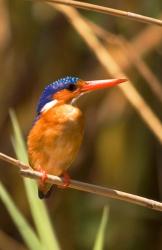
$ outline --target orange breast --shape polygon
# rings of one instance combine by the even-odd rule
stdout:
[[[31,165],[34,169],[39,169],[40,167],[45,170],[48,174],[60,175],[70,166],[72,162],[75,158],[79,149],[82,140],[83,134],[83,116],[81,111],[77,108],[67,104],[55,106],[44,113],[42,115],[38,121],[34,125],[29,134],[27,142],[28,148],[29,161]]]

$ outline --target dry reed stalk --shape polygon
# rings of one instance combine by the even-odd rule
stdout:
[[[104,14],[108,14],[114,16],[126,18],[132,20],[139,22],[151,24],[162,26],[162,20],[157,19],[146,16],[145,16],[138,14],[121,10],[110,8],[98,5],[92,4],[91,3],[69,0],[45,0],[43,1],[54,3],[61,4],[74,7],[77,8],[88,10],[95,12],[103,13]]]
[[[74,180],[70,180],[69,188],[77,189],[78,190],[95,194],[106,197],[124,201],[130,203],[139,205],[148,208],[159,211],[162,211],[162,203],[160,202],[149,199],[139,196],[124,192],[117,190],[99,186]],[[17,160],[2,153],[0,153],[0,159],[1,159],[13,165],[18,167],[20,170],[22,175],[29,178],[38,179],[42,178],[43,173],[36,171],[32,170],[30,166],[23,163]],[[51,175],[47,175],[47,179],[46,181],[50,183],[63,186],[64,184],[64,179],[60,177]]]
[[[82,17],[74,8],[70,7],[66,7],[61,5],[57,5],[49,3],[52,7],[56,9],[65,15],[68,19],[72,25],[92,51],[100,63],[107,72],[113,77],[123,77],[128,78],[120,68],[113,58],[108,52],[107,50],[98,39],[88,23],[84,21]],[[130,80],[124,84],[118,85],[127,99],[132,105],[140,115],[145,122],[157,138],[161,144],[162,142],[162,125],[159,119],[154,113],[149,106],[135,88]]]

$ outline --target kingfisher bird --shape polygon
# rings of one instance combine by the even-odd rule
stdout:
[[[66,76],[46,86],[41,95],[36,110],[36,116],[34,120],[33,125],[27,137],[27,143],[29,163],[34,170],[42,172],[42,177],[38,182],[38,195],[41,199],[49,197],[53,188],[53,184],[46,183],[47,174],[59,176],[64,176],[64,186],[68,186],[70,182],[70,179],[66,171],[72,163],[77,154],[82,141],[84,129],[84,120],[82,111],[76,106],[76,99],[88,92],[95,90],[114,86],[118,84],[126,81],[126,79],[114,79],[104,80],[84,81],[77,77]]]

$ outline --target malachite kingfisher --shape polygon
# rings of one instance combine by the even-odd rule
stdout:
[[[39,100],[36,112],[36,117],[27,139],[27,143],[29,162],[32,168],[43,173],[42,178],[38,183],[38,195],[41,199],[49,197],[53,186],[46,182],[46,174],[49,174],[59,176],[64,176],[64,180],[65,186],[68,186],[70,180],[66,172],[70,165],[71,165],[77,154],[82,141],[84,128],[84,118],[81,110],[74,105],[77,98],[86,93],[95,90],[114,86],[118,84],[126,81],[126,79],[117,79],[103,80],[85,81],[75,77],[68,76],[58,80],[46,86]]]

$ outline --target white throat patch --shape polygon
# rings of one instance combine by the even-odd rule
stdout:
[[[55,106],[58,102],[57,100],[53,100],[45,104],[41,110],[41,112],[46,112],[47,111],[51,108]]]

